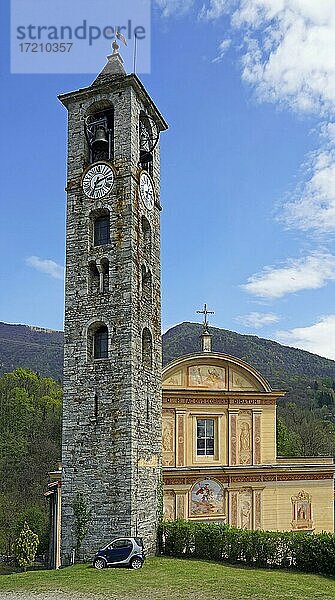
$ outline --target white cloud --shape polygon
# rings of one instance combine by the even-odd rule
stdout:
[[[311,230],[318,232],[329,232],[335,230],[335,145],[333,145],[334,137],[334,123],[329,123],[322,128],[328,138],[323,148],[310,155],[309,165],[307,169],[308,173],[308,178],[306,183],[298,189],[290,200],[283,205],[283,211],[279,220],[285,223],[287,227],[292,228],[293,227],[304,231]]]
[[[246,292],[264,298],[271,299],[280,298],[286,294],[296,292],[307,289],[317,289],[323,287],[327,281],[335,281],[335,256],[327,253],[315,252],[309,256],[299,259],[289,259],[283,267],[265,267],[261,273],[254,274],[249,278],[247,283],[241,286]]]
[[[200,12],[199,18],[206,20],[215,20],[219,18],[230,9],[235,2],[236,5],[236,0],[210,0],[208,7],[204,4]]]
[[[269,313],[251,312],[250,314],[238,316],[236,319],[241,325],[248,326],[258,329],[259,328],[276,323],[280,320],[278,316],[273,313]]]
[[[205,0],[198,17],[204,21],[215,21],[224,16],[230,20],[229,40],[225,37],[219,45],[217,55],[211,62],[216,63],[222,62],[233,38],[241,58],[242,79],[253,87],[258,100],[272,102],[300,113],[314,112],[319,115],[333,115],[335,106],[335,0]],[[282,214],[279,219],[289,228],[325,233],[335,231],[335,146],[334,123],[329,123],[326,127],[328,140],[320,145],[319,149],[308,157],[301,176],[301,184],[284,204]],[[196,2],[191,0],[155,0],[166,16],[176,12],[185,12]]]
[[[212,60],[212,63],[217,63],[222,62],[223,58],[225,55],[231,44],[231,39],[224,39],[220,44],[218,49],[218,53],[216,57]]]
[[[30,256],[25,259],[26,264],[31,267],[43,273],[47,274],[53,278],[61,280],[64,278],[64,268],[60,265],[53,261],[52,260],[42,259],[36,256]]]
[[[200,17],[207,20],[215,20],[226,14],[230,16],[232,29],[242,34],[242,78],[254,86],[259,99],[274,102],[281,102],[298,111],[315,111],[321,113],[333,110],[335,102],[335,0],[211,0],[200,10]]]
[[[195,0],[155,0],[155,4],[160,8],[164,17],[170,17],[171,15],[182,14],[186,13],[192,6]]]
[[[282,343],[302,349],[335,360],[335,315],[330,315],[319,318],[321,319],[311,326],[295,328],[289,331],[278,331],[275,338]]]
[[[295,110],[304,111],[329,112],[335,107],[335,2],[331,0],[239,0],[238,7],[233,13],[231,18],[232,26],[242,30],[246,44],[242,64],[242,78],[254,86],[260,99],[285,103]]]

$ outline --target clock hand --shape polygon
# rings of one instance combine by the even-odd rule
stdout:
[[[94,189],[93,191],[95,190],[96,186],[109,177],[110,177],[110,174],[107,175],[101,178],[97,178],[97,179],[94,185]]]
[[[99,179],[99,183],[100,183],[109,177],[111,175],[107,175]]]

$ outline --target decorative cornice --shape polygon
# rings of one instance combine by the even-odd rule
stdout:
[[[277,396],[267,395],[264,397],[243,397],[231,398],[230,396],[210,397],[193,397],[173,396],[170,392],[168,397],[163,395],[163,406],[166,405],[176,404],[177,405],[181,404],[190,405],[190,404],[197,405],[234,406],[234,407],[243,406],[261,406],[276,405]]]
[[[214,479],[222,483],[233,485],[237,483],[260,483],[272,481],[276,482],[285,481],[317,481],[334,479],[334,476],[332,472],[319,473],[301,473],[297,474],[291,473],[281,474],[281,473],[270,475],[263,474],[253,475],[220,475],[215,473],[211,474],[207,470],[206,473],[190,474],[171,475],[163,472],[163,483],[166,485],[190,485],[195,483],[202,478]]]

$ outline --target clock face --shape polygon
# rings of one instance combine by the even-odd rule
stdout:
[[[112,168],[108,163],[102,162],[97,162],[90,167],[83,177],[82,184],[83,190],[86,196],[91,199],[100,199],[106,196],[112,189],[114,182],[114,172]]]
[[[148,210],[150,210],[154,207],[155,195],[153,183],[150,176],[146,171],[142,171],[140,175],[139,187],[140,189],[140,195],[141,199]]]

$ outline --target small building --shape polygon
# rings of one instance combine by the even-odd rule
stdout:
[[[180,517],[193,520],[223,522],[239,528],[294,531],[299,530],[313,532],[334,531],[334,462],[332,458],[278,458],[276,454],[276,401],[286,395],[284,391],[272,390],[268,382],[252,367],[238,358],[210,351],[210,337],[206,327],[203,336],[203,352],[184,356],[167,365],[163,371],[163,424],[162,433],[164,500],[164,518],[170,520]]]

